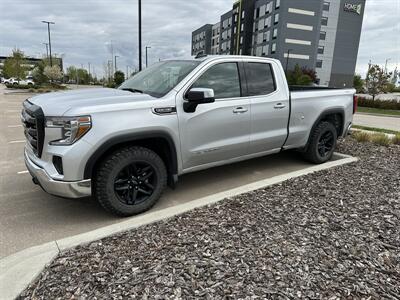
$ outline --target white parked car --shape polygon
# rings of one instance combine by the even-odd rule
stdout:
[[[4,80],[4,84],[9,85],[24,85],[31,86],[35,85],[34,81],[31,79],[22,79],[16,78],[18,79],[11,77],[13,78],[6,79]]]

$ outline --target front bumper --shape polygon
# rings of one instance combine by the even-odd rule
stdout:
[[[91,180],[74,181],[74,182],[59,181],[55,180],[48,175],[44,169],[36,165],[29,157],[25,150],[25,163],[27,168],[31,175],[47,193],[58,196],[62,197],[71,198],[78,198],[87,197],[91,196]]]

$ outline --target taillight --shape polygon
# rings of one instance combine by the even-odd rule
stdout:
[[[357,111],[358,105],[358,97],[355,95],[354,94],[353,101],[353,113],[354,115]]]

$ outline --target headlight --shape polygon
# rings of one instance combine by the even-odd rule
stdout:
[[[62,138],[58,140],[51,141],[50,144],[53,145],[61,145],[59,146],[71,145],[77,141],[87,133],[91,128],[91,120],[90,116],[82,116],[78,117],[50,117],[46,118],[46,127],[51,128],[61,128],[62,134]]]

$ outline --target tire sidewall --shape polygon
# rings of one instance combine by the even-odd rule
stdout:
[[[322,163],[329,161],[332,157],[336,147],[337,143],[337,133],[335,127],[330,123],[322,123],[325,125],[320,127],[318,132],[313,143],[313,148],[314,154],[318,160]],[[318,149],[318,144],[322,136],[328,132],[330,132],[333,134],[334,138],[332,149],[328,156],[326,156],[322,157],[319,152]]]
[[[133,151],[128,154],[118,158],[117,160],[113,159],[113,164],[111,170],[104,172],[105,176],[96,181],[96,196],[103,198],[107,197],[106,201],[109,203],[118,214],[127,216],[137,214],[147,210],[153,206],[160,197],[166,185],[166,170],[163,162],[155,153],[152,155],[144,154],[137,151]],[[152,195],[145,201],[135,205],[124,204],[115,193],[114,188],[115,179],[121,170],[125,167],[134,162],[143,162],[152,166],[156,174],[157,181]],[[105,196],[98,193],[104,193],[105,190]]]

